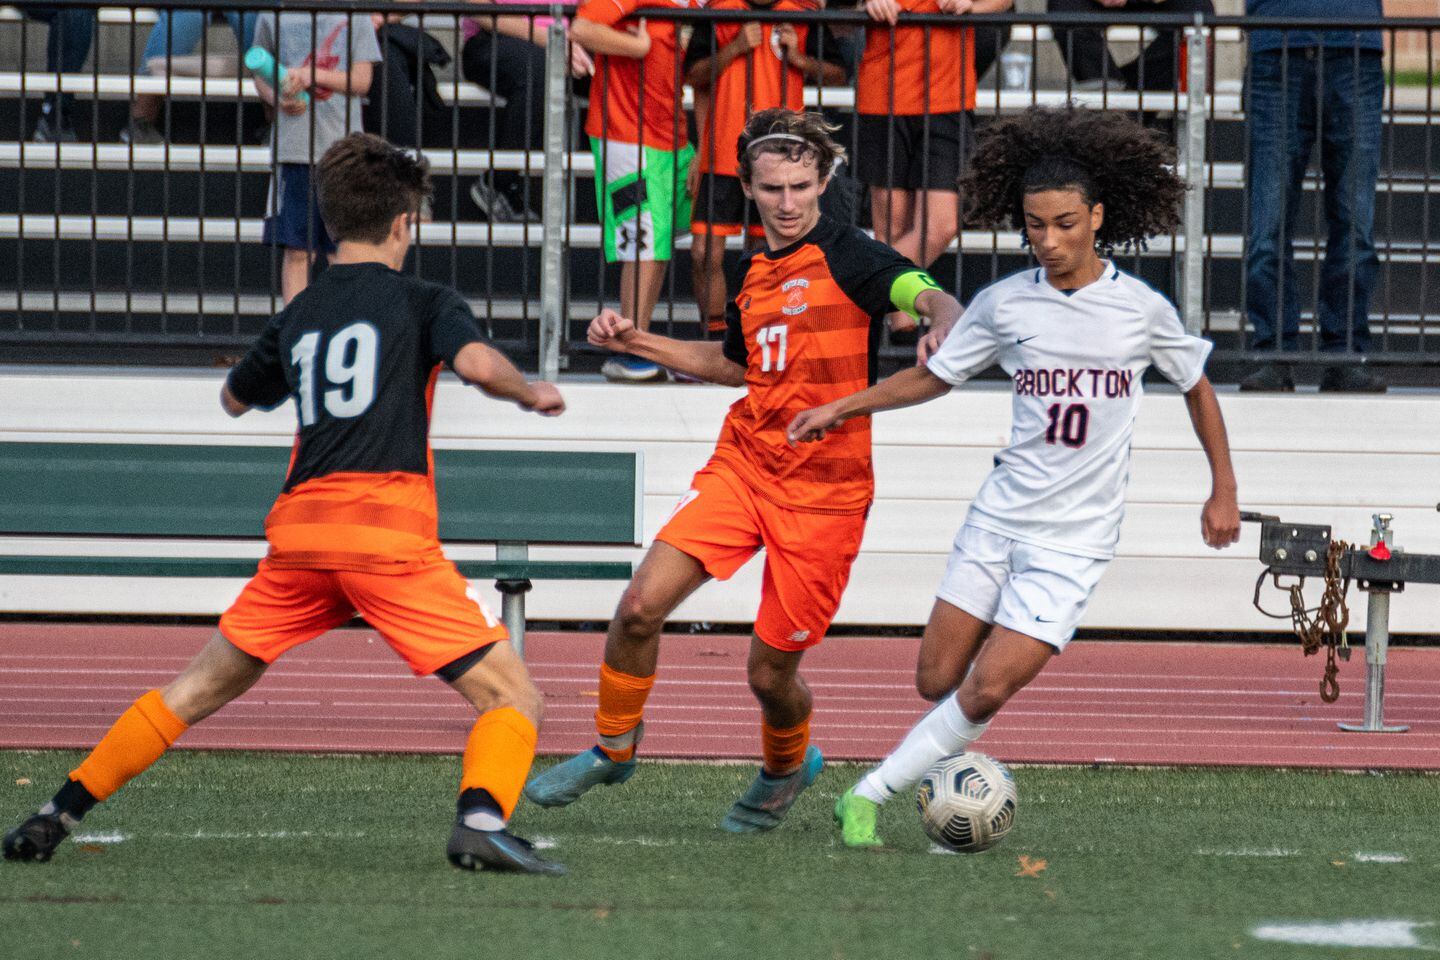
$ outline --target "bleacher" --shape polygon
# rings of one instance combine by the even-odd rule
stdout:
[[[60,76],[42,70],[44,25],[28,22],[26,61],[2,56],[18,40],[18,11],[0,7],[0,62],[20,68],[0,72],[0,221],[0,332],[25,357],[54,346],[157,344],[198,349],[201,359],[243,345],[275,307],[277,261],[259,242],[270,163],[269,149],[258,140],[265,121],[251,82],[238,76],[133,76],[129,73],[154,17],[144,10],[101,8],[93,64],[86,72]],[[524,351],[535,342],[542,229],[538,224],[487,224],[466,194],[472,178],[492,170],[531,170],[537,210],[543,154],[489,149],[484,139],[493,102],[488,90],[441,72],[441,98],[458,113],[458,139],[448,129],[431,132],[426,150],[437,178],[433,221],[422,225],[417,256],[422,274],[457,285],[490,323],[490,334]],[[1440,139],[1427,89],[1393,87],[1387,103],[1382,188],[1375,221],[1383,274],[1371,319],[1379,351],[1401,355],[1415,348],[1428,318],[1440,317],[1440,217],[1429,215]],[[1243,289],[1245,126],[1237,62],[1241,31],[1224,27],[1214,37],[1218,75],[1204,101],[1209,141],[1206,184],[1206,326],[1222,347],[1236,342]],[[1051,38],[1048,27],[1017,25],[1009,48],[1035,54],[1038,90],[1004,90],[993,77],[982,78],[979,117],[1069,101],[1144,114],[1174,128],[1189,105],[1187,94],[1173,92],[1077,91],[1045,73],[1040,59]],[[583,341],[583,324],[616,288],[601,262],[593,194],[593,159],[577,135],[567,165],[570,187],[566,232],[570,340]],[[968,230],[933,270],[967,296],[982,284],[1029,261],[1017,235]],[[165,93],[170,145],[133,147],[116,139],[134,93]],[[43,95],[58,87],[78,97],[74,120],[82,142],[60,145],[25,142]],[[1298,221],[1296,245],[1301,290],[1312,291],[1324,220],[1316,211],[1319,177],[1311,177]],[[1174,290],[1183,239],[1162,238],[1124,261],[1162,289]],[[656,317],[663,323],[694,324],[687,255],[681,252]],[[847,121],[855,98],[852,87],[807,88],[806,102]],[[207,43],[212,54],[234,51],[233,35],[222,25],[212,26]],[[1116,44],[1138,43],[1137,27],[1115,26],[1109,33]],[[453,20],[447,16],[431,33],[453,49]],[[583,103],[571,103],[576,130]]]

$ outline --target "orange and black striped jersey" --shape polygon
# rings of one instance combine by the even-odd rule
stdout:
[[[747,394],[730,407],[714,456],[732,467],[765,498],[795,510],[829,513],[864,513],[873,497],[870,417],[855,417],[832,432],[825,442],[789,446],[785,430],[794,415],[861,390],[875,382],[877,350],[884,316],[894,310],[897,281],[918,274],[929,287],[935,284],[909,260],[860,230],[823,216],[803,239],[777,251],[754,251],[741,260],[736,295],[727,305],[724,355],[746,369]]]
[[[482,340],[469,307],[454,290],[395,272],[380,262],[333,265],[271,321],[227,379],[231,393],[244,404],[268,408],[293,397],[300,422],[284,488],[265,521],[271,566],[400,574],[440,558],[437,511],[428,434],[434,387],[441,365],[451,363],[463,345]]]

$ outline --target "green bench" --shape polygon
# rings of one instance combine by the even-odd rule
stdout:
[[[28,538],[117,538],[137,543],[132,556],[106,556],[73,550],[65,555],[0,555],[0,575],[248,578],[256,571],[256,559],[177,555],[143,547],[145,540],[261,541],[264,518],[283,483],[291,450],[285,447],[132,443],[0,442],[0,536]],[[523,654],[525,594],[535,579],[629,580],[633,571],[631,562],[530,559],[530,545],[636,546],[641,543],[642,454],[637,453],[489,450],[435,450],[435,464],[441,540],[448,545],[495,544],[496,559],[456,561],[466,579],[493,579],[503,596],[502,617]]]

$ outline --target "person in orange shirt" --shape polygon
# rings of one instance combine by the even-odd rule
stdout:
[[[644,18],[646,7],[689,6],[689,0],[584,0],[571,26],[571,38],[596,57],[585,128],[595,156],[595,181],[606,263],[621,262],[620,295],[621,312],[647,331],[672,254],[677,226],[690,222],[691,204],[686,188],[694,150],[687,142],[688,124],[680,105],[680,39],[676,21]],[[625,353],[607,360],[601,371],[609,380],[636,382],[667,379],[666,371],[652,362]]]
[[[319,206],[327,228],[339,243],[328,270],[273,319],[225,380],[220,403],[232,417],[294,399],[300,423],[285,486],[265,521],[269,552],[202,650],[174,681],[135,700],[41,810],[4,836],[4,858],[45,862],[86,813],[154,763],[184,731],[248,690],[280,655],[362,614],[418,675],[439,675],[480,713],[465,746],[456,821],[446,852],[454,865],[556,875],[564,870],[505,829],[532,762],[543,701],[500,625],[441,551],[428,429],[435,381],[443,364],[488,395],[550,417],[564,411],[564,401],[551,383],[532,383],[482,339],[467,303],[454,291],[399,272],[431,186],[426,163],[374,136],[354,133],[327,150],[318,167]]]
[[[689,189],[693,204],[691,253],[694,289],[703,322],[708,333],[724,333],[725,286],[723,267],[726,238],[748,232],[750,240],[763,238],[763,229],[744,193],[737,175],[736,145],[749,117],[757,111],[774,107],[802,110],[804,83],[843,84],[844,68],[811,55],[807,49],[816,30],[805,24],[707,22],[697,23],[687,43],[685,80],[695,92],[695,115],[700,149],[691,170]],[[714,0],[706,5],[709,10],[757,10],[805,12],[820,9],[816,0]]]
[[[824,766],[821,752],[809,743],[810,693],[798,670],[804,651],[822,640],[834,616],[860,544],[873,490],[869,420],[857,417],[842,427],[822,455],[788,444],[785,429],[794,411],[873,383],[881,322],[891,310],[913,311],[942,324],[959,317],[960,305],[908,260],[858,229],[821,215],[819,201],[842,151],[821,115],[775,108],[752,115],[739,140],[738,175],[765,228],[765,248],[746,254],[727,309],[724,341],[682,341],[646,333],[631,320],[606,309],[592,322],[588,339],[597,346],[632,352],[702,380],[747,388],[728,413],[714,452],[662,530],[623,595],[609,628],[599,682],[598,745],[534,777],[525,796],[543,806],[565,806],[596,785],[626,782],[635,772],[645,702],[654,682],[663,623],[679,603],[710,578],[727,579],[762,548],[766,553],[762,595],[750,647],[747,678],[761,706],[763,767],[720,826],[737,834],[773,829]]]
[[[918,264],[929,267],[945,250],[960,230],[960,206],[957,184],[974,139],[969,114],[975,109],[977,81],[974,28],[966,27],[896,26],[900,13],[961,15],[1003,12],[1013,6],[1013,0],[866,0],[864,6],[875,25],[866,29],[866,42],[858,74],[856,107],[860,147],[855,162],[855,177],[870,187],[872,222],[875,235]],[[892,330],[913,329],[913,319],[894,314],[891,319]]]

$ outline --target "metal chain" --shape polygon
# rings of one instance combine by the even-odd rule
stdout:
[[[1346,632],[1349,620],[1348,605],[1346,601],[1350,580],[1340,576],[1340,563],[1351,544],[1344,541],[1331,540],[1326,556],[1325,585],[1319,605],[1313,612],[1306,608],[1303,597],[1304,577],[1300,577],[1288,587],[1281,584],[1278,575],[1273,578],[1277,588],[1288,591],[1290,601],[1290,620],[1306,657],[1317,653],[1323,644],[1326,650],[1326,666],[1320,685],[1320,697],[1326,704],[1335,702],[1339,695],[1337,652],[1342,651],[1347,660],[1349,648]],[[1260,606],[1259,599],[1260,582],[1256,584],[1255,607],[1268,616],[1274,616]]]

